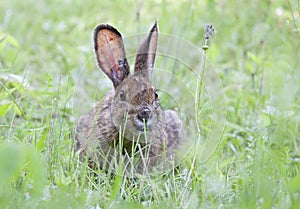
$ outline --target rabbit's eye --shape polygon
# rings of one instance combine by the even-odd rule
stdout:
[[[156,101],[158,99],[158,95],[156,90],[154,93],[155,99]]]
[[[121,90],[119,95],[121,100],[123,100],[123,102],[126,98],[125,92],[122,90]]]

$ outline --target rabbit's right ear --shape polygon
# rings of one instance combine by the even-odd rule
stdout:
[[[130,67],[127,61],[124,47],[122,38],[120,33],[113,27],[107,24],[99,24],[94,30],[94,48],[98,65],[102,70],[112,81],[115,88],[126,78],[129,74]]]
[[[134,73],[138,73],[148,81],[151,82],[151,76],[154,64],[157,47],[158,37],[158,32],[157,21],[155,21],[155,23],[150,31],[150,32],[147,37],[144,41],[140,46],[137,53],[136,58],[134,69]]]

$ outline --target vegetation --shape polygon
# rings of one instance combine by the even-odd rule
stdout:
[[[189,208],[299,208],[300,202],[300,5],[296,0],[258,1],[181,1],[90,1],[68,0],[60,1],[2,0],[0,9],[0,208]],[[193,69],[187,70],[181,65],[174,65],[174,59],[165,63],[164,55],[158,55],[156,67],[168,70],[181,79],[183,85],[174,89],[174,97],[182,108],[181,115],[185,122],[200,119],[189,130],[194,141],[198,138],[197,123],[201,130],[201,146],[189,151],[189,155],[176,172],[132,179],[119,175],[112,176],[100,170],[94,171],[88,169],[86,163],[78,162],[78,153],[74,152],[74,129],[79,116],[90,109],[112,87],[108,79],[96,67],[91,41],[92,30],[97,24],[105,22],[110,23],[120,30],[124,36],[134,35],[148,30],[157,18],[160,32],[171,40],[184,40],[185,47],[178,47],[178,57],[184,61],[191,57],[197,57],[190,62]],[[201,62],[203,44],[205,40],[204,29],[207,23],[213,24],[216,33],[209,40],[205,58]],[[178,107],[162,90],[160,95],[163,107]],[[197,85],[195,73],[202,76],[204,82]],[[189,91],[195,101],[185,99],[185,93]],[[211,94],[210,88],[217,90],[215,95]],[[185,108],[189,104],[196,109]],[[166,45],[162,40],[159,44]],[[199,97],[194,94],[201,92]],[[185,92],[182,87],[188,87]]]

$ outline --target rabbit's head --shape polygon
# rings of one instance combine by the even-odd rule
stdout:
[[[116,29],[109,25],[100,25],[95,28],[94,33],[94,44],[97,61],[99,66],[102,70],[112,81],[114,88],[114,97],[111,106],[111,117],[116,128],[120,130],[120,128],[127,139],[133,139],[139,137],[143,140],[145,132],[149,136],[153,135],[158,132],[157,128],[161,119],[161,110],[155,87],[151,83],[151,77],[156,53],[158,34],[157,23],[155,23],[146,39],[140,46],[137,52],[133,75],[130,74],[130,68],[126,56],[122,38],[120,34]]]

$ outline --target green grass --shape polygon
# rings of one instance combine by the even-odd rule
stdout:
[[[1,208],[274,208],[297,208],[300,204],[300,30],[300,15],[299,2],[282,0],[274,1],[186,1],[181,3],[177,1],[92,1],[67,0],[63,1],[2,0],[0,6],[0,200]],[[206,23],[212,23],[217,31],[208,44],[207,59],[204,72],[215,71],[222,83],[222,89],[216,80],[206,80],[208,86],[220,90],[216,93],[227,102],[225,106],[222,102],[212,102],[208,89],[204,89],[198,104],[202,138],[210,152],[209,137],[219,137],[213,135],[218,125],[213,113],[220,109],[226,113],[226,125],[218,148],[204,161],[199,150],[194,150],[178,172],[131,180],[121,176],[111,176],[102,171],[90,171],[84,163],[78,162],[78,155],[74,151],[74,129],[79,116],[90,109],[96,101],[100,100],[111,86],[108,79],[96,67],[91,42],[91,33],[96,24],[110,22],[126,36],[148,31],[155,19],[159,19],[159,32],[178,36],[201,48],[204,43],[204,27]],[[197,79],[191,71],[183,70],[177,75],[193,93]],[[163,65],[164,59],[160,55],[157,65],[170,70],[176,69],[174,62],[169,61]],[[160,95],[164,107],[177,107],[162,91]],[[181,117],[188,119],[195,112],[184,106],[192,103],[182,105]],[[176,101],[185,101],[179,87],[174,89],[179,95]],[[192,127],[194,134],[192,138],[197,139],[196,127]]]

